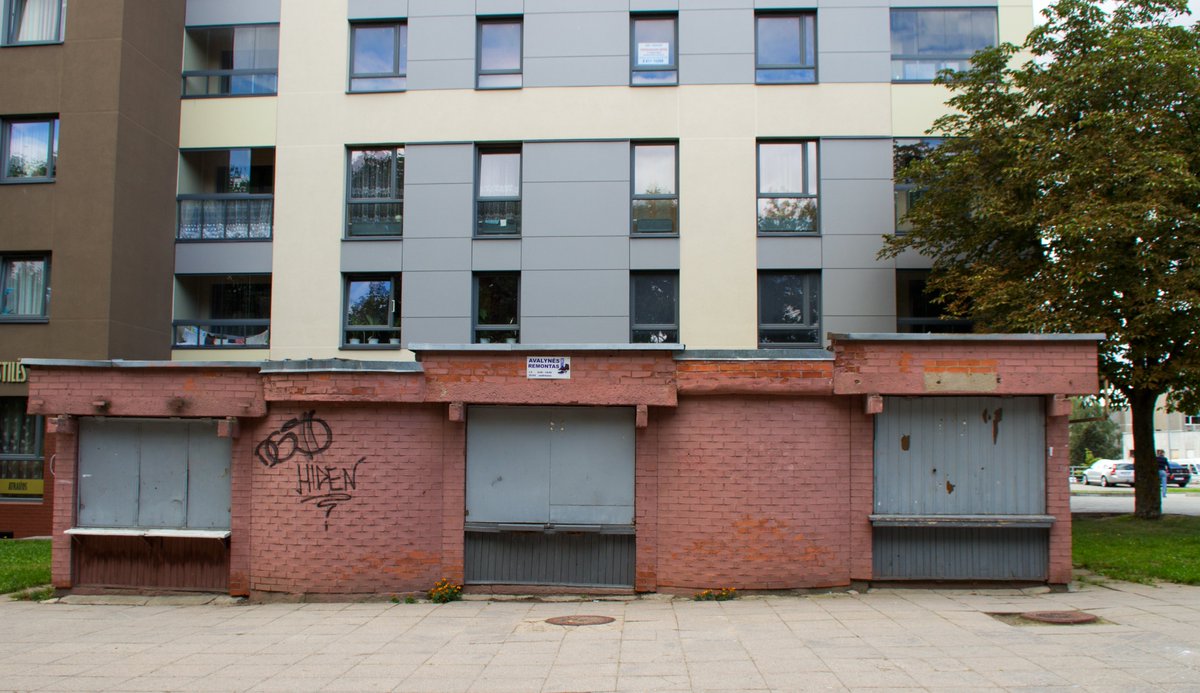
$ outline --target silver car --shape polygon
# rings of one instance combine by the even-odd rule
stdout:
[[[1121,484],[1134,485],[1134,464],[1112,460],[1098,460],[1083,472],[1083,484],[1088,485],[1095,483],[1105,487]]]

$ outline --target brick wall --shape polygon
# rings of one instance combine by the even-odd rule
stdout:
[[[265,413],[262,383],[256,368],[182,368],[178,367],[148,368],[40,368],[29,368],[29,412],[49,416],[68,414],[86,416],[179,417],[258,417]]]
[[[1053,450],[1046,463],[1046,513],[1056,517],[1056,522],[1051,526],[1049,541],[1049,571],[1048,582],[1055,584],[1068,584],[1072,577],[1072,517],[1070,507],[1070,493],[1069,470],[1070,463],[1069,444],[1069,416],[1047,416],[1045,434],[1047,448]]]
[[[72,587],[72,540],[64,531],[74,526],[75,520],[77,453],[77,433],[73,432],[59,432],[55,434],[57,455],[55,460],[52,549],[51,580],[55,588],[68,589]]]
[[[657,582],[659,588],[707,588],[731,586],[743,589],[777,589],[848,585],[851,538],[846,509],[851,505],[850,405],[848,399],[707,397],[681,399],[678,409],[657,411],[650,425],[658,427],[657,492]]]
[[[1017,395],[1026,394],[1089,394],[1098,391],[1097,344],[1093,341],[947,341],[943,342],[835,341],[834,391],[838,394],[933,394],[938,395],[971,394]]]
[[[677,363],[678,392],[689,395],[718,394],[761,395],[831,395],[833,391],[833,360],[684,360]]]
[[[420,402],[424,400],[424,379],[419,371],[406,372],[358,372],[350,373],[328,372],[292,372],[267,374],[263,376],[263,388],[266,401],[353,402]]]
[[[280,442],[280,454],[266,462],[259,454],[250,464],[249,590],[287,593],[382,594],[428,589],[443,573],[443,456],[448,442],[445,407],[414,405],[323,405],[314,407],[295,405],[277,407],[249,433],[257,448],[264,441],[281,440],[277,432],[290,420],[312,412],[313,424],[291,427],[304,447],[288,457],[289,444]]]

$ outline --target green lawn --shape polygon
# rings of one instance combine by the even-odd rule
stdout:
[[[50,579],[51,544],[50,540],[17,540],[1,539],[0,544],[0,595],[31,587],[48,584]]]
[[[1162,581],[1195,585],[1200,584],[1200,516],[1166,515],[1159,521],[1139,520],[1130,515],[1093,517],[1076,515],[1073,520],[1073,559],[1075,565],[1115,579],[1139,582]]]

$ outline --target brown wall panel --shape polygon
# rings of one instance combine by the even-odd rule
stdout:
[[[228,587],[229,563],[228,545],[221,540],[150,537],[86,537],[74,537],[75,585],[79,587],[123,587],[147,589],[217,591],[226,591]]]

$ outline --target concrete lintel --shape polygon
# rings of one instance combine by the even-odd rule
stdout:
[[[1028,333],[1012,334],[1002,334],[998,333],[984,334],[919,333],[832,333],[828,335],[831,342],[877,342],[881,341],[892,342],[990,342],[994,343],[1011,342],[1028,342],[1101,341],[1107,336],[1102,333],[1070,334],[1057,333],[1037,334]]]

